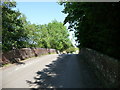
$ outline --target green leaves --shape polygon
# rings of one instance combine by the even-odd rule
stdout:
[[[71,47],[67,49],[66,50],[67,53],[71,53],[76,52],[77,48],[73,47]]]
[[[87,3],[83,2],[65,2],[60,4],[63,4],[65,8],[64,7],[63,13],[68,14],[64,21],[64,25],[65,24],[68,22],[70,24],[69,26],[69,30],[71,30],[75,29],[75,35],[77,38],[77,40],[75,41],[79,42],[78,48],[79,47],[86,47],[94,49],[106,54],[113,56],[117,58],[120,58],[119,52],[120,50],[120,46],[119,48],[120,43],[118,43],[119,41],[120,36],[118,35],[120,28],[118,24],[119,24],[120,18],[120,11],[119,13],[120,7],[120,2],[116,3],[115,2],[109,3],[99,3],[91,2]]]
[[[2,35],[2,47],[3,51],[8,51],[14,49],[29,47],[47,48],[53,48],[61,51],[65,50],[71,46],[72,46],[72,44],[68,37],[69,36],[68,32],[66,28],[63,24],[64,23],[59,22],[55,20],[54,20],[50,23],[42,25],[31,24],[31,23],[26,21],[26,16],[21,13],[19,12],[21,11],[14,10],[12,9],[16,7],[16,2],[2,2],[2,22],[3,20],[2,24],[3,28]]]
[[[23,15],[18,11],[12,10],[12,7],[13,9],[16,5],[16,3],[14,2],[3,2],[2,5],[2,29],[3,27],[2,34],[2,47],[3,51],[8,51],[14,48],[19,48],[24,47],[26,46],[22,43],[24,39],[25,40],[27,37],[27,35],[24,28],[24,24],[27,22],[25,20],[27,19],[23,17],[25,16],[21,16]]]
[[[27,29],[29,32],[29,34],[28,35],[31,42],[30,42],[33,46],[37,47],[48,48],[52,48],[62,51],[66,49],[70,46],[72,45],[69,39],[68,38],[69,35],[67,30],[65,26],[64,27],[62,23],[55,20],[50,23],[43,25],[41,25],[29,24]]]

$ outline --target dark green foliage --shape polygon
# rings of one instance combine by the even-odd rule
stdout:
[[[26,42],[25,42],[27,38],[27,35],[24,28],[24,23],[26,23],[26,20],[24,16],[18,11],[12,10],[12,8],[16,7],[16,3],[14,2],[3,2],[2,5],[2,49],[3,51],[7,51],[12,49],[14,48],[18,48],[25,47]]]
[[[67,22],[70,24],[69,29],[71,30],[75,30],[75,35],[77,38],[76,42],[77,40],[79,43],[79,48],[84,47],[86,47],[91,48],[106,54],[120,59],[120,41],[119,43],[120,35],[120,2],[112,2],[110,3],[106,2],[102,3],[98,2],[88,2],[90,3],[82,2],[65,2],[61,4],[63,4],[65,8],[64,7],[63,13],[68,14],[66,18],[65,19],[64,23],[68,23]]]

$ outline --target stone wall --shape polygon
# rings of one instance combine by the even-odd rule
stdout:
[[[95,73],[98,78],[99,79],[101,80],[104,85],[104,86],[109,88],[110,87],[120,87],[120,81],[119,83],[120,77],[120,69],[119,71],[120,67],[120,62],[117,60],[108,56],[102,54],[94,50],[86,48],[82,48],[80,51],[81,56],[83,57],[85,61],[89,64],[94,71]]]
[[[56,53],[56,50],[54,49],[38,48],[20,48],[22,49],[10,50],[12,51],[2,53],[2,59],[0,61],[1,65],[3,65],[9,63],[15,63],[21,61],[19,60],[23,60],[31,57],[42,55],[45,54]]]

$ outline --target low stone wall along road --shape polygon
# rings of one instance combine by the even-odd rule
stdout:
[[[35,57],[28,59],[30,60],[25,60],[25,62],[20,64],[14,65],[0,69],[0,72],[2,72],[2,88],[96,88],[101,87],[101,85],[93,73],[85,63],[79,55],[75,54],[62,54],[60,55],[56,54],[52,54],[50,55],[46,55],[39,57]]]

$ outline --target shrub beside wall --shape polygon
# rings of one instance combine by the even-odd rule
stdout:
[[[90,49],[86,48],[82,48],[80,52],[81,56],[83,57],[86,62],[88,62],[89,65],[91,65],[92,69],[95,70],[95,73],[98,78],[102,81],[106,88],[107,87],[120,87],[120,81],[119,83],[120,78],[120,74],[119,70],[120,66],[120,62],[117,60],[108,56],[102,54],[97,52],[97,51]]]
[[[3,65],[8,63],[12,63],[19,62],[21,60],[22,60],[32,57],[41,55],[45,54],[56,53],[56,50],[54,49],[38,48],[20,48],[22,49],[10,50],[12,51],[2,53],[2,60],[0,60],[0,63]]]

